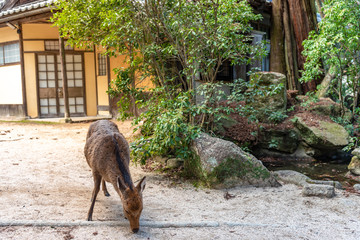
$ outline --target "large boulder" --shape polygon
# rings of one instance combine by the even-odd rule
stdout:
[[[269,122],[268,117],[270,113],[274,113],[276,112],[280,113],[284,113],[286,109],[287,102],[286,91],[286,76],[280,73],[272,72],[258,72],[251,75],[250,82],[251,88],[247,90],[250,92],[261,92],[265,94],[255,94],[252,98],[248,98],[246,102],[247,106],[251,107],[256,110],[255,115],[258,120],[262,122]],[[271,86],[276,86],[277,90],[275,91],[272,90]],[[269,94],[271,92],[274,94]]]
[[[245,152],[234,143],[217,138],[212,137],[206,134],[202,134],[192,142],[192,149],[198,158],[202,173],[213,186],[226,188],[238,186],[280,186],[271,172],[260,161],[250,154]]]
[[[315,157],[320,154],[331,153],[343,148],[344,146],[348,145],[349,134],[342,126],[337,123],[319,120],[315,120],[316,124],[308,119],[303,118],[301,114],[295,115],[295,126],[299,131],[303,141],[308,145],[318,151],[314,152]]]
[[[261,136],[259,142],[259,147],[264,148],[269,150],[273,150],[281,152],[290,154],[294,153],[297,149],[299,145],[300,141],[300,137],[298,133],[298,132],[293,129],[268,129],[261,132]]]

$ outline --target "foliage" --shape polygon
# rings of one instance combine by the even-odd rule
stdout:
[[[162,90],[164,89],[156,88],[153,93],[154,97],[148,102],[148,110],[141,114],[134,122],[138,125],[142,120],[146,120],[136,130],[141,128],[143,135],[137,142],[132,145],[133,153],[134,158],[144,164],[146,160],[151,156],[157,156],[172,155],[179,158],[186,159],[191,158],[191,151],[190,149],[191,141],[197,137],[200,129],[193,124],[189,123],[188,119],[191,114],[190,92],[179,92],[175,98],[169,98],[167,93]]]
[[[302,81],[309,81],[323,74],[322,61],[327,69],[336,76],[333,82],[334,90],[342,107],[344,113],[344,95],[351,94],[354,100],[353,109],[354,114],[359,93],[360,63],[360,4],[358,0],[324,0],[323,10],[325,15],[319,25],[318,34],[314,31],[310,34],[309,39],[304,41],[304,48],[303,55],[307,57],[302,78]]]
[[[236,111],[243,115],[248,116],[251,121],[257,122],[259,121],[258,116],[260,115],[259,113],[269,120],[273,123],[278,123],[284,120],[288,116],[282,111],[270,111],[266,103],[258,105],[258,108],[254,108],[251,103],[259,102],[259,99],[265,99],[274,95],[278,95],[282,91],[284,91],[284,84],[273,84],[265,85],[261,84],[261,80],[257,77],[252,77],[252,80],[247,82],[241,79],[236,79],[233,83],[229,84],[233,90],[231,94],[228,97],[230,103],[246,102],[247,104],[242,105],[238,105]]]
[[[126,67],[116,70],[117,78],[113,81],[109,91],[110,95],[122,94],[118,104],[122,113],[121,118],[124,119],[131,116],[128,111],[131,107],[147,109],[134,120],[144,135],[133,147],[134,158],[144,163],[145,159],[154,155],[175,155],[186,160],[191,154],[189,147],[191,140],[196,137],[201,128],[210,131],[216,130],[216,124],[231,110],[219,104],[220,96],[217,91],[220,86],[215,80],[222,64],[229,59],[232,64],[249,64],[266,53],[262,44],[252,45],[251,28],[250,23],[259,20],[261,16],[255,14],[246,0],[202,0],[198,1],[178,0],[150,0],[146,1],[130,0],[60,0],[56,2],[57,9],[52,20],[59,28],[62,36],[68,38],[70,43],[82,47],[92,48],[96,45],[104,47],[109,56],[125,55]],[[150,99],[145,102],[142,98],[143,90],[137,88],[136,83],[144,79],[152,81],[155,87],[151,92]],[[197,91],[202,95],[205,100],[196,102]],[[195,80],[204,84],[198,89],[195,86]]]

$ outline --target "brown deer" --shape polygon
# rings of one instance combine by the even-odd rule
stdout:
[[[92,170],[94,184],[94,188],[92,193],[91,204],[88,214],[87,221],[92,221],[92,215],[97,195],[100,189],[100,184],[102,184],[102,189],[105,196],[110,196],[106,187],[105,181],[111,183],[120,197],[122,202],[125,217],[129,220],[131,229],[135,234],[139,229],[139,219],[143,208],[142,193],[145,187],[145,177],[140,181],[136,187],[133,184],[129,169],[130,153],[129,146],[123,135],[119,131],[117,125],[110,121],[106,120],[100,120],[91,124],[88,131],[84,151],[87,162]]]

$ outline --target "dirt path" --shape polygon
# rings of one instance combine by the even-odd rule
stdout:
[[[332,199],[325,199],[301,196],[301,189],[293,185],[287,185],[277,188],[239,188],[227,190],[236,197],[226,200],[224,196],[225,190],[197,189],[188,183],[176,182],[158,174],[143,172],[140,167],[131,166],[134,181],[147,174],[147,186],[144,193],[144,209],[141,219],[141,228],[139,234],[132,234],[122,213],[120,200],[113,189],[109,187],[111,197],[107,198],[100,193],[95,206],[92,223],[85,220],[90,203],[91,190],[93,186],[91,172],[86,163],[83,153],[85,138],[89,123],[47,125],[43,124],[11,123],[0,122],[0,239],[360,239],[360,196],[337,190],[337,196]],[[132,137],[130,122],[118,123],[121,132],[131,141]]]

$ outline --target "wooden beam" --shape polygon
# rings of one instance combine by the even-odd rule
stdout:
[[[108,82],[108,87],[109,87],[111,80],[111,71],[110,62],[110,58],[108,54],[107,56],[107,66]],[[109,113],[111,116],[111,105],[112,107],[111,100],[112,100],[110,96],[110,94],[108,94],[109,108]]]
[[[64,40],[60,35],[59,40],[60,49],[59,47],[61,63],[62,78],[63,84],[63,89],[64,107],[64,114],[65,122],[71,121],[70,116],[69,107],[68,94],[68,90],[66,65],[65,50],[64,44]]]
[[[23,104],[24,114],[26,118],[28,115],[27,105],[26,90],[26,81],[25,70],[24,57],[23,38],[22,24],[20,22],[18,25],[18,29],[17,31],[19,35],[19,45],[20,57],[21,73],[22,91]]]
[[[93,44],[94,58],[94,65],[95,87],[96,95],[95,93],[96,102],[96,106],[98,106],[98,83],[97,66],[97,55],[96,46],[97,45]],[[97,108],[97,116],[99,112],[99,111]]]

